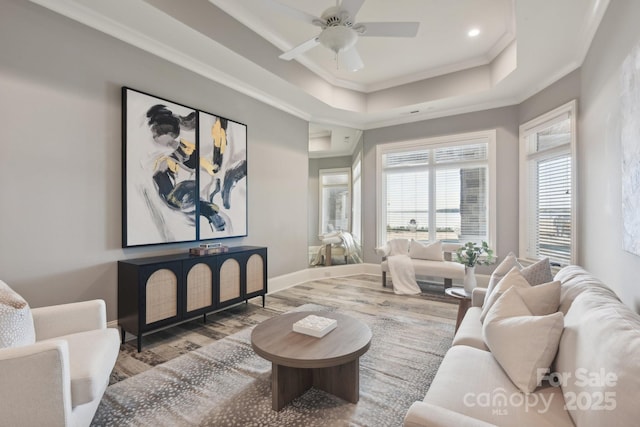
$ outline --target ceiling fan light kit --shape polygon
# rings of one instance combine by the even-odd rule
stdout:
[[[419,23],[413,22],[383,22],[355,23],[355,16],[365,0],[343,0],[340,4],[329,8],[324,11],[320,18],[312,17],[310,22],[314,25],[319,26],[322,30],[318,36],[306,41],[281,55],[281,59],[290,60],[306,52],[319,44],[334,52],[337,64],[340,59],[348,71],[356,71],[364,67],[363,63],[355,46],[359,36],[388,37],[416,37]],[[308,14],[281,3],[276,2],[276,0],[268,0],[277,3],[281,10],[291,9],[289,15],[294,16],[305,16],[305,22],[309,22]]]
[[[320,43],[337,54],[354,46],[357,41],[357,34],[353,29],[343,26],[333,26],[327,28],[321,32],[318,38]]]

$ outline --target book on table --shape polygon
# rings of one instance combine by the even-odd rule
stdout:
[[[337,324],[337,320],[313,315],[309,315],[293,324],[293,331],[296,332],[320,338],[336,328]]]
[[[223,253],[228,251],[228,247],[224,246],[218,246],[214,247],[198,247],[190,248],[188,252],[192,255],[207,255]]]

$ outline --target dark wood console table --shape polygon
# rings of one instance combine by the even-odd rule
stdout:
[[[229,252],[211,255],[197,255],[179,254],[118,261],[118,323],[121,329],[122,340],[124,344],[125,331],[137,336],[137,349],[141,351],[143,333],[153,331],[157,329],[202,315],[205,322],[207,314],[258,296],[262,296],[262,303],[264,307],[267,290],[267,248],[251,246],[229,247]]]

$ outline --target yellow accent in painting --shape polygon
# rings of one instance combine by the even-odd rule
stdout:
[[[216,118],[216,121],[211,130],[211,135],[214,142],[214,146],[220,148],[220,153],[224,153],[226,146],[226,131],[222,128],[220,120]]]
[[[213,176],[214,174],[214,167],[212,163],[212,162],[207,159],[203,158],[200,158],[200,167],[204,169],[209,175]]]
[[[196,148],[195,143],[192,143],[186,140],[181,138],[180,142],[183,146],[183,150],[185,154],[190,155],[194,152]]]

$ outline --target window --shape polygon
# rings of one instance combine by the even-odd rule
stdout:
[[[551,261],[563,265],[576,262],[575,175],[576,117],[576,101],[571,102],[520,126],[520,257],[534,260],[549,257]]]
[[[322,169],[319,171],[320,193],[320,220],[319,231],[321,235],[332,231],[339,230],[349,231],[350,222],[350,213],[351,209],[350,190],[351,173],[350,168],[341,168],[337,169]]]
[[[394,238],[410,238],[418,240],[441,240],[453,242],[486,241],[495,248],[495,182],[493,166],[495,157],[495,131],[483,131],[408,142],[386,144],[377,146],[379,203],[378,222],[378,245]]]
[[[361,245],[361,202],[362,204],[361,195],[361,153],[358,153],[352,167],[352,217],[351,233],[355,242],[359,245]]]

